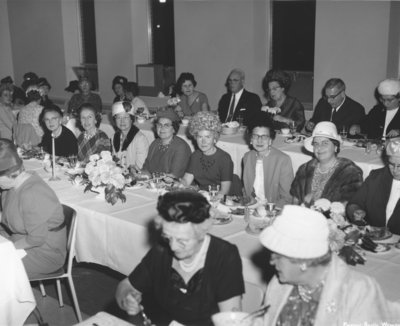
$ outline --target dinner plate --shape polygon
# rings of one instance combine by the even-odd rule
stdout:
[[[145,187],[146,187],[146,183],[142,182],[137,182],[135,185],[131,186],[127,186],[128,188],[133,190],[137,189],[141,189]]]
[[[230,223],[232,220],[232,215],[228,213],[222,212],[218,210],[216,210],[212,213],[214,214],[211,216],[213,223],[213,225],[222,225]]]
[[[389,245],[380,243],[381,244],[377,244],[377,246],[374,251],[374,253],[382,253],[386,252],[390,250],[390,246]]]
[[[384,240],[388,239],[394,235],[391,232],[385,228],[369,226],[366,228],[366,232],[365,235],[367,235],[371,240],[375,241]]]
[[[253,205],[257,203],[256,199],[252,197],[245,197],[231,196],[227,196],[232,199],[232,203],[226,203],[226,200],[225,202],[223,198],[220,203],[228,207],[243,207],[246,205],[248,206]]]

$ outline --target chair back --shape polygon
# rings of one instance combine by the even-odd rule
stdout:
[[[63,209],[64,217],[66,225],[67,235],[67,249],[66,268],[68,272],[70,272],[72,268],[72,262],[75,255],[75,251],[76,229],[76,225],[77,227],[76,218],[76,211],[72,208],[69,206],[62,204]]]

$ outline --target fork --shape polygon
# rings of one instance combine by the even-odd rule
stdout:
[[[270,305],[263,305],[258,309],[252,312],[246,316],[241,319],[241,322],[248,319],[254,319],[254,318],[263,316],[267,312],[270,307]]]

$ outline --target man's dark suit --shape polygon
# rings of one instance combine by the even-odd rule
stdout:
[[[388,167],[384,167],[376,170],[372,170],[360,188],[349,202],[348,205],[348,213],[350,216],[353,212],[351,208],[352,204],[356,204],[367,213],[366,220],[371,226],[384,227],[386,224],[386,207],[390,196],[393,179]],[[388,222],[387,226],[391,232],[400,235],[400,200],[399,200]]]
[[[361,129],[363,133],[366,133],[369,139],[381,139],[383,135],[384,125],[385,125],[386,111],[387,111],[383,104],[375,105],[364,119],[361,125]],[[391,121],[388,126],[386,133],[393,129],[400,130],[400,110],[398,110],[396,114]]]
[[[260,99],[258,95],[254,93],[249,92],[244,89],[242,94],[236,106],[232,121],[233,120],[236,120],[240,114],[243,118],[243,124],[247,126],[251,125],[254,121],[261,111],[262,104]],[[218,107],[218,112],[221,122],[224,123],[227,117],[232,96],[232,92],[228,92],[222,96],[219,102]]]
[[[332,121],[336,126],[339,129],[343,128],[343,126],[350,128],[354,124],[360,124],[365,115],[365,111],[363,106],[349,97],[346,96],[345,100],[340,109],[336,112]],[[331,121],[332,107],[325,99],[321,98],[318,102],[314,110],[313,117],[309,120],[316,124],[322,121]]]

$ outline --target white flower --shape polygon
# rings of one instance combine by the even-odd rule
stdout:
[[[173,97],[167,100],[167,104],[170,106],[175,106],[181,101],[179,97]]]
[[[89,162],[86,166],[85,169],[85,173],[88,175],[92,173],[92,172],[95,168],[94,164],[93,162]]]
[[[113,161],[112,156],[110,151],[102,151],[100,154],[101,157],[103,161],[107,162],[112,161]]]
[[[315,202],[312,208],[319,211],[324,212],[328,211],[330,209],[331,203],[328,199],[322,198],[321,198],[316,201]]]
[[[101,176],[99,174],[92,176],[92,177],[91,179],[89,175],[89,179],[91,180],[92,184],[92,185],[96,187],[101,185],[102,183]]]
[[[117,189],[121,189],[124,188],[125,184],[125,179],[123,175],[121,174],[115,174],[111,176],[109,183],[110,183],[116,187]]]
[[[106,184],[110,183],[111,179],[111,175],[109,171],[105,171],[100,174],[101,183]]]
[[[330,249],[334,252],[339,252],[342,247],[344,246],[345,242],[345,233],[341,230],[339,229],[337,224],[333,220],[329,219],[328,219],[329,235],[329,243]]]
[[[94,154],[89,157],[90,162],[96,163],[95,162],[100,159],[100,156],[98,154]]]
[[[345,212],[345,206],[340,202],[332,202],[330,206],[330,211],[335,214],[342,215],[344,216]]]

